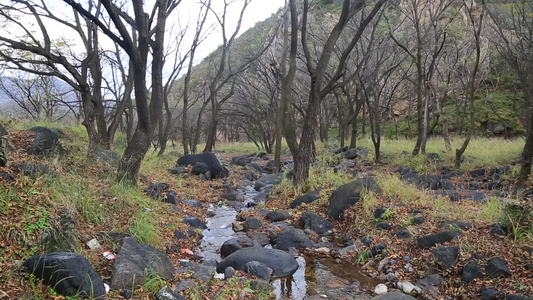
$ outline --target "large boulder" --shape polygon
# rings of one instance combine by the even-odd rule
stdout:
[[[0,123],[0,167],[2,167],[6,166],[8,162],[9,150],[9,135],[8,133]]]
[[[34,127],[28,130],[36,134],[31,145],[27,152],[28,154],[42,156],[48,156],[54,152],[58,151],[60,153],[64,151],[60,143],[60,137],[61,131],[60,131],[38,126],[39,127]]]
[[[334,191],[330,197],[328,211],[328,216],[335,220],[342,220],[344,217],[344,211],[349,207],[357,202],[361,199],[361,192],[364,190],[373,192],[375,194],[381,194],[381,189],[373,177],[364,177],[343,185],[338,188]]]
[[[231,266],[236,270],[245,271],[247,262],[256,261],[261,263],[273,270],[272,277],[287,277],[295,273],[298,268],[298,263],[293,256],[286,252],[275,249],[270,249],[251,247],[240,249],[233,253],[217,264],[217,273],[223,273],[226,268]]]
[[[190,165],[194,166],[197,162],[204,163],[208,166],[211,173],[212,178],[225,178],[229,176],[229,171],[224,167],[220,163],[216,157],[213,153],[202,153],[198,154],[186,155],[179,158],[177,162],[177,166],[186,166]]]
[[[164,253],[150,245],[138,243],[134,238],[125,238],[123,244],[116,257],[113,269],[113,274],[111,282],[111,289],[115,290],[122,289],[134,289],[145,284],[147,274],[157,275],[166,280],[170,280],[173,276],[175,270],[170,260]]]
[[[51,286],[58,293],[64,296],[75,296],[80,298],[105,299],[106,292],[102,279],[94,270],[87,259],[83,256],[77,253],[61,252],[55,252],[47,254],[34,256],[30,258],[23,263],[23,267],[30,273],[43,280],[44,283]]]
[[[295,199],[289,206],[290,209],[293,209],[305,203],[305,204],[309,204],[315,201],[320,198],[319,194],[322,189],[321,188],[310,192]]]

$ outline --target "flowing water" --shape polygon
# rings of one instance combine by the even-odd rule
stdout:
[[[336,264],[332,259],[328,259],[300,256],[296,258],[300,268],[289,278],[276,279],[272,281],[277,299],[287,299],[302,300],[314,295],[324,295],[331,299],[371,299],[370,295],[360,292],[359,285],[367,289],[372,289],[381,282],[368,277],[361,273],[357,266],[342,264]],[[237,191],[244,194],[244,202],[237,208],[213,205],[209,208],[211,217],[207,219],[207,229],[203,231],[203,236],[199,249],[199,255],[204,258],[206,264],[214,265],[215,261],[221,261],[221,255],[217,252],[225,241],[237,236],[232,228],[232,223],[236,221],[237,210],[246,210],[254,208],[246,208],[246,204],[254,202],[253,198],[258,194],[251,185],[244,190]],[[271,247],[271,244],[264,247]]]

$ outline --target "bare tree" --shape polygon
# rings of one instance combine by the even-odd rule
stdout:
[[[533,31],[533,7],[529,1],[519,0],[508,3],[504,3],[481,1],[486,8],[492,21],[491,25],[496,33],[497,39],[492,40],[498,51],[516,73],[518,79],[519,79],[524,96],[525,107],[527,111],[526,126],[527,130],[525,146],[522,155],[522,163],[519,176],[517,182],[518,185],[526,183],[531,171],[531,166],[533,154],[533,51],[533,37],[531,34]]]
[[[128,15],[118,4],[109,0],[100,0],[112,23],[108,26],[102,22],[101,15],[92,13],[80,3],[73,0],[63,0],[70,6],[92,22],[127,53],[133,65],[134,71],[133,75],[134,79],[135,96],[138,119],[138,123],[132,138],[125,150],[118,169],[118,179],[136,185],[139,169],[143,159],[149,147],[152,136],[161,116],[164,96],[163,83],[163,71],[165,36],[166,23],[169,15],[179,4],[181,0],[163,0],[155,2],[148,14],[145,10],[145,6],[142,0],[132,0],[132,8],[133,16]],[[148,58],[151,53],[151,79],[152,93],[149,101],[147,82]],[[128,26],[133,29],[134,34],[130,33]]]

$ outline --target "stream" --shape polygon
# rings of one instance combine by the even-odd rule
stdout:
[[[349,265],[349,266],[337,264],[331,259],[308,257],[300,254],[296,259],[299,266],[296,272],[289,278],[274,279],[271,283],[275,290],[276,299],[287,299],[302,300],[315,295],[322,298],[335,299],[370,299],[371,295],[360,290],[361,285],[367,289],[372,289],[380,282],[362,274],[357,266]],[[206,224],[208,228],[204,230],[198,253],[204,260],[205,264],[213,265],[222,259],[218,251],[226,240],[237,237],[232,228],[232,223],[235,222],[239,210],[253,210],[254,206],[247,208],[248,203],[255,202],[254,197],[260,193],[254,190],[253,184],[236,192],[244,195],[244,202],[240,202],[236,207],[221,205],[211,205]],[[265,248],[273,248],[270,244]]]

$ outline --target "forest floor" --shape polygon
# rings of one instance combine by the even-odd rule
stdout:
[[[488,171],[484,178],[473,179],[467,173],[450,179],[456,189],[476,182],[476,189],[490,196],[484,201],[461,200],[453,201],[446,197],[438,197],[400,179],[400,174],[390,171],[399,168],[414,168],[419,174],[442,174],[452,167],[452,155],[445,152],[441,141],[431,141],[427,151],[439,154],[438,160],[401,155],[401,151],[409,151],[412,144],[409,140],[385,141],[382,147],[384,151],[382,163],[374,163],[370,144],[365,140],[358,146],[367,146],[371,153],[344,171],[334,172],[333,167],[345,160],[325,146],[320,146],[316,164],[311,170],[310,179],[298,189],[286,178],[272,190],[265,204],[259,204],[259,209],[241,211],[237,219],[258,218],[265,224],[269,223],[261,210],[288,211],[295,224],[304,212],[311,211],[326,217],[330,194],[341,185],[354,180],[354,174],[373,175],[383,192],[378,195],[368,193],[358,202],[347,210],[343,222],[333,221],[333,232],[328,238],[334,245],[348,236],[358,245],[358,250],[342,257],[335,250],[324,254],[312,249],[301,250],[308,256],[331,256],[337,265],[354,265],[369,277],[388,282],[377,266],[384,256],[369,257],[370,248],[360,243],[362,237],[371,236],[373,245],[386,244],[387,257],[394,262],[396,280],[415,283],[424,276],[436,272],[445,278],[435,297],[449,296],[453,299],[479,299],[483,288],[495,288],[501,295],[510,294],[533,295],[533,257],[532,200],[526,195],[533,185],[532,181],[517,194],[512,192],[519,165],[513,165],[523,147],[522,140],[475,139],[465,154],[466,160],[461,169],[465,171],[509,165],[510,169],[496,178]],[[177,241],[175,230],[188,231],[182,220],[185,216],[194,216],[206,222],[209,205],[223,205],[220,195],[239,185],[248,168],[230,165],[230,178],[204,181],[197,176],[178,176],[170,173],[180,155],[174,150],[160,157],[150,152],[143,163],[138,189],[115,182],[115,168],[107,164],[86,159],[82,138],[66,130],[72,141],[64,140],[63,144],[68,153],[62,156],[43,159],[26,153],[30,136],[24,131],[11,131],[10,166],[0,170],[14,178],[13,182],[0,178],[0,299],[67,299],[58,295],[49,287],[20,271],[20,263],[29,256],[44,253],[42,237],[59,226],[61,218],[67,208],[75,218],[76,245],[74,251],[86,256],[95,270],[108,284],[112,275],[113,262],[102,255],[105,250],[116,254],[120,247],[107,239],[99,240],[102,248],[91,251],[85,244],[105,232],[127,233],[142,243],[148,243],[162,250],[177,267],[180,260],[201,262],[197,252],[201,235]],[[461,248],[453,268],[443,268],[437,265],[430,250],[417,247],[416,238],[441,231],[439,225],[444,221],[469,222],[470,228],[461,231],[461,237],[445,244]],[[272,294],[250,290],[250,280],[210,280],[206,283],[193,279],[197,284],[180,293],[188,299],[207,299],[272,298]],[[484,270],[487,260],[494,257],[505,259],[511,275],[504,278],[481,277],[466,284],[462,279],[463,267],[476,260]],[[143,191],[149,183],[168,183],[181,199],[197,199],[203,206],[195,208],[183,203],[171,204],[147,197]],[[155,295],[164,284],[173,287],[192,276],[190,272],[182,272],[166,283],[160,278],[152,278],[134,292],[134,299],[155,299]],[[219,146],[217,156],[228,163],[235,156],[256,152],[249,144]],[[14,166],[37,161],[52,171],[47,175],[25,176]],[[320,198],[311,204],[288,210],[293,199],[321,187]],[[505,234],[494,235],[494,225],[498,223],[505,227]],[[402,229],[407,229],[411,237],[401,238],[392,235]],[[110,292],[107,299],[124,299],[118,292]],[[376,208],[387,208],[379,219],[375,218]],[[376,224],[386,222],[389,229],[377,229]],[[415,225],[413,220],[422,216],[423,224]],[[257,159],[257,163],[263,167],[268,161]],[[486,188],[496,180],[497,187]],[[370,296],[374,291],[363,287]],[[240,276],[250,279],[248,275],[239,272]]]

